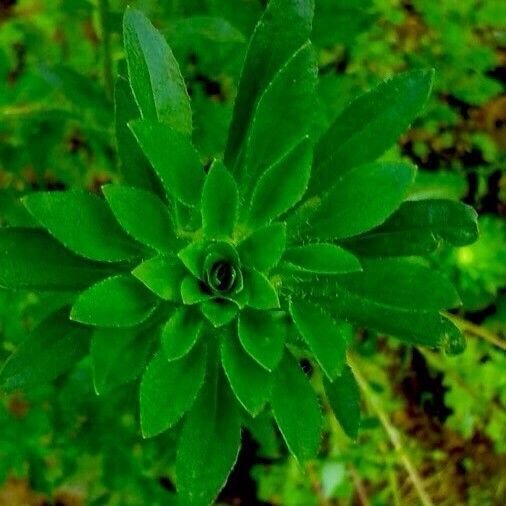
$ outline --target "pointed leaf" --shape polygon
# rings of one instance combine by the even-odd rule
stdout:
[[[270,373],[256,362],[244,351],[235,334],[236,333],[228,333],[222,337],[221,352],[221,358],[223,367],[230,384],[232,390],[241,404],[252,416],[256,416],[262,409],[269,398],[270,390]]]
[[[143,322],[153,313],[158,305],[158,300],[137,280],[129,275],[120,275],[108,278],[92,286],[80,294],[73,306],[71,312],[71,319],[81,323],[102,327],[131,327]]]
[[[289,59],[263,93],[256,108],[247,140],[244,163],[244,172],[238,173],[238,180],[240,185],[248,190],[247,195],[250,195],[257,180],[264,172],[281,159],[303,139],[311,133],[312,116],[315,110],[315,91],[317,79],[317,69],[312,48],[309,42],[304,45]]]
[[[310,176],[312,161],[312,152],[309,140],[306,138],[264,173],[257,183],[253,192],[248,222],[253,228],[257,228],[268,223],[293,207],[302,197],[306,191]]]
[[[464,246],[475,242],[478,237],[477,213],[472,208],[459,202],[447,200],[423,200],[405,202],[384,224],[362,236],[353,238],[343,243],[348,248],[362,256],[376,257],[425,255],[435,250],[442,240],[456,246]]]
[[[101,328],[94,331],[90,351],[92,363],[94,386],[97,394],[104,394],[119,386],[135,380],[145,368],[147,362],[152,352],[157,334],[152,328],[146,329],[107,329]]]
[[[28,195],[23,198],[23,202],[28,210],[40,224],[50,232],[59,242],[78,255],[94,260],[106,262],[115,262],[129,260],[139,256],[141,250],[136,242],[131,239],[121,228],[113,216],[105,201],[95,195],[78,190],[73,190],[66,192],[41,192]]]
[[[424,107],[432,88],[434,74],[432,70],[416,70],[393,77],[351,103],[338,117],[316,146],[313,173],[307,196],[318,195],[334,184],[352,168],[374,161],[395,143],[399,137],[409,126]]]
[[[332,383],[324,378],[324,387],[327,398],[333,413],[340,424],[344,431],[354,441],[357,437],[360,424],[360,393],[359,388],[352,371],[350,367],[346,365],[343,370],[341,375]]]
[[[189,97],[178,65],[166,41],[141,12],[128,7],[125,13],[123,26],[124,40],[130,83],[143,118],[164,122],[174,129],[188,135],[192,133],[192,117]]]
[[[322,199],[315,213],[309,220],[308,227],[311,235],[324,240],[350,237],[366,231],[382,223],[400,206],[406,195],[408,189],[414,180],[415,170],[411,165],[403,163],[385,162],[361,166],[346,173],[340,180]]]
[[[131,129],[150,163],[161,181],[166,193],[167,197],[171,197],[187,205],[195,207],[199,205],[204,181],[204,173],[198,154],[188,138],[176,130],[162,123],[146,120],[138,120],[130,123]]]
[[[238,308],[237,305],[229,301],[223,300],[212,300],[203,302],[200,307],[202,313],[211,323],[216,328],[223,326],[231,322],[236,316],[238,312]]]
[[[132,274],[156,295],[164,300],[175,302],[181,301],[181,285],[182,281],[186,275],[186,270],[179,259],[175,255],[167,256],[159,255],[143,262],[132,271]]]
[[[202,221],[204,234],[209,237],[215,238],[231,236],[238,217],[238,209],[239,199],[237,186],[232,176],[221,162],[215,161],[212,165],[206,178],[203,190],[201,210],[202,210]]]
[[[299,462],[315,457],[320,445],[322,420],[319,403],[315,393],[308,380],[294,358],[286,352],[278,368],[273,374],[273,382],[271,398],[271,403],[275,420],[290,451]]]
[[[205,254],[205,243],[200,241],[191,242],[188,246],[179,251],[178,256],[179,258],[185,266],[196,278],[200,279],[203,274],[203,266]]]
[[[204,289],[202,282],[192,276],[186,276],[183,280],[181,284],[181,297],[184,305],[191,305],[200,303],[210,299],[214,296]]]
[[[258,229],[238,245],[238,249],[239,255],[242,263],[247,266],[261,271],[265,271],[277,265],[283,254],[286,242],[286,225],[283,223],[274,223]]]
[[[327,274],[337,274],[349,272],[360,271],[361,267],[359,260],[352,254],[342,248],[332,244],[320,243],[316,243],[303,246],[294,247],[287,249],[283,257],[284,260],[300,268],[314,273]]]
[[[65,248],[45,231],[35,229],[13,228],[0,229],[0,286],[11,289],[22,289],[56,291],[58,290],[71,291],[83,289],[112,274],[107,265],[89,261],[78,256]]]
[[[245,137],[258,98],[262,92],[272,80],[277,72],[301,45],[309,38],[314,8],[314,0],[271,0],[254,32],[249,45],[242,73],[234,110],[234,114],[229,133],[229,137],[225,160],[228,167],[234,166]]]
[[[179,441],[176,462],[177,489],[183,505],[188,506],[207,506],[211,504],[225,484],[228,477],[236,461],[240,447],[241,429],[240,415],[237,403],[224,377],[220,374],[217,378],[217,371],[212,371],[206,380],[199,396],[192,409],[187,415]]]
[[[247,305],[255,309],[266,310],[279,308],[280,304],[278,295],[276,290],[267,278],[261,273],[253,269],[251,269],[244,272],[244,284],[249,296]]]
[[[123,181],[127,184],[136,187],[145,189],[149,191],[154,189],[155,176],[149,165],[149,163],[128,126],[129,122],[140,118],[140,113],[128,82],[125,78],[119,77],[116,82],[114,98],[115,102],[115,127],[116,141],[121,172]]]
[[[175,235],[172,221],[168,210],[164,203],[153,193],[144,190],[131,187],[115,185],[108,185],[101,188],[116,219],[127,233],[140,242],[162,253],[173,253],[178,247],[178,241]]]
[[[51,315],[36,327],[18,347],[5,363],[0,371],[0,384],[5,390],[33,387],[49,382],[64,373],[72,367],[88,353],[90,338],[90,330],[85,327],[76,324],[68,320],[68,307]]]
[[[146,369],[141,382],[140,391],[140,412],[142,434],[146,438],[158,435],[171,427],[192,407],[204,381],[206,366],[206,348],[200,345],[188,355],[176,361],[167,361],[163,353],[157,353]]]
[[[186,355],[191,351],[197,342],[201,332],[203,324],[201,316],[194,308],[184,306],[178,308],[166,323],[162,330],[161,339],[163,354],[168,361],[177,360]]]
[[[298,299],[292,301],[289,308],[293,320],[297,329],[313,353],[316,359],[329,379],[333,381],[336,377],[340,375],[345,364],[346,358],[346,330],[343,326],[338,324],[334,319],[319,306],[303,300]]]
[[[246,352],[263,367],[269,371],[275,370],[282,358],[286,338],[288,333],[288,329],[285,314],[279,311],[272,311],[268,312],[251,310],[245,310],[240,313],[238,328],[238,335],[241,343]]]

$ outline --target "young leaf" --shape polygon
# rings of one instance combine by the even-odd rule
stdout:
[[[144,438],[156,436],[173,426],[193,404],[203,384],[206,370],[206,347],[198,346],[190,354],[178,360],[169,362],[161,352],[157,353],[148,366],[142,378],[140,389],[141,428]]]
[[[248,291],[248,306],[254,309],[264,310],[275,309],[280,307],[279,297],[275,289],[267,278],[261,273],[253,269],[249,269],[244,272],[244,282],[245,286]]]
[[[121,229],[104,200],[92,194],[78,190],[63,192],[39,192],[28,195],[23,198],[23,202],[28,210],[45,229],[66,247],[78,255],[94,260],[105,262],[115,262],[131,260],[139,256],[141,251],[140,247]]]
[[[309,139],[305,138],[282,158],[266,171],[258,181],[253,192],[248,221],[251,227],[256,228],[263,226],[287,211],[297,204],[306,191],[311,172],[312,158],[312,152]]]
[[[165,123],[175,130],[187,135],[191,135],[192,127],[192,117],[189,97],[178,65],[167,43],[161,34],[155,29],[147,18],[141,12],[127,7],[124,18],[123,31],[130,83],[143,118],[154,120]]]
[[[281,360],[288,331],[288,327],[285,318],[285,314],[279,311],[262,312],[248,309],[241,312],[239,317],[238,328],[238,335],[241,343],[246,352],[263,367],[269,371],[275,370]]]
[[[143,322],[154,312],[159,303],[155,297],[146,287],[133,277],[129,275],[120,275],[108,278],[92,286],[80,294],[72,308],[70,316],[72,320],[82,323],[102,327],[131,327]]]
[[[284,253],[283,260],[303,269],[310,272],[322,274],[337,274],[362,270],[359,260],[352,254],[340,247],[332,244],[320,243],[306,245],[289,248]]]
[[[203,289],[202,282],[192,276],[186,276],[183,280],[181,284],[181,297],[184,305],[191,305],[200,303],[208,300],[214,297],[213,295],[207,291]]]
[[[322,421],[319,403],[314,391],[295,359],[286,352],[278,368],[273,374],[273,382],[271,398],[271,403],[275,420],[290,451],[299,462],[315,457],[320,444]]]
[[[101,328],[94,331],[92,340],[90,353],[92,362],[93,378],[96,394],[104,394],[119,386],[130,382],[136,379],[144,369],[152,351],[157,333],[152,329],[105,329]]]
[[[446,241],[455,246],[463,246],[475,242],[478,237],[477,213],[471,207],[461,203],[448,200],[407,201],[382,225],[364,235],[347,240],[343,244],[352,251],[362,256],[376,257],[395,256],[408,256],[425,255],[435,250],[442,240]]]
[[[0,384],[3,388],[8,390],[38,386],[51,381],[71,368],[87,354],[89,349],[90,333],[89,329],[71,322],[68,318],[68,307],[51,315],[35,328],[7,360],[0,371]]]
[[[319,306],[301,299],[291,301],[289,309],[296,327],[299,332],[308,345],[322,369],[331,381],[341,374],[346,360],[346,337],[341,326],[327,313]]]
[[[343,370],[341,375],[332,383],[324,378],[324,385],[326,396],[333,413],[340,424],[344,431],[354,441],[357,437],[360,424],[360,393],[359,388],[352,371],[350,367],[346,365]]]
[[[333,188],[323,196],[320,204],[313,216],[309,220],[308,227],[311,235],[323,239],[338,239],[354,236],[366,231],[382,223],[400,206],[406,195],[409,186],[414,182],[415,168],[405,163],[383,162],[361,166],[344,174]]]
[[[140,242],[162,253],[172,253],[177,247],[178,243],[169,211],[165,205],[154,193],[131,187],[115,185],[108,185],[101,188],[116,219],[126,232]]]
[[[241,186],[246,187],[248,196],[259,177],[269,168],[281,159],[310,133],[311,119],[315,109],[314,93],[317,79],[317,69],[312,48],[309,41],[295,53],[280,70],[264,91],[257,105],[247,139],[244,166],[244,173],[238,173],[238,180]]]
[[[123,77],[119,77],[116,82],[114,99],[115,103],[115,130],[118,155],[120,162],[120,167],[123,181],[127,184],[136,187],[145,189],[149,191],[155,188],[155,178],[147,160],[128,126],[129,122],[140,118],[140,113],[136,104],[128,81]]]
[[[202,212],[202,222],[204,234],[208,237],[217,238],[231,236],[238,217],[238,209],[239,199],[238,190],[233,177],[225,167],[222,162],[215,161],[212,165],[204,183],[201,208]]]
[[[221,351],[221,358],[223,367],[230,384],[231,388],[238,400],[252,416],[256,416],[261,410],[269,398],[270,390],[270,373],[251,358],[242,348],[237,338],[237,336],[230,332],[222,336]]]
[[[182,280],[187,275],[186,270],[182,263],[175,255],[167,256],[159,255],[144,261],[133,270],[132,274],[156,295],[164,300],[175,302],[179,302],[181,299],[180,289]]]
[[[282,257],[285,248],[286,240],[286,225],[283,223],[274,223],[258,229],[238,245],[238,250],[242,264],[260,271],[265,271],[275,267]]]
[[[277,72],[304,42],[308,40],[310,34],[314,8],[314,0],[271,0],[255,30],[250,42],[242,72],[234,110],[234,116],[230,127],[228,143],[226,151],[225,162],[228,167],[233,167],[237,160],[241,147],[244,142],[249,124],[259,96],[272,80]]]
[[[162,351],[166,359],[170,361],[179,359],[187,355],[193,348],[197,342],[202,330],[203,323],[199,314],[191,307],[183,306],[178,308],[167,322],[163,328],[161,336]]]
[[[138,120],[130,123],[130,127],[145,154],[161,181],[166,193],[167,197],[171,197],[189,206],[197,207],[200,203],[204,179],[204,173],[198,154],[188,138],[176,130],[165,124],[147,120]]]
[[[209,300],[202,303],[200,307],[202,313],[210,322],[215,328],[223,326],[231,322],[236,316],[238,312],[238,308],[235,303],[228,301]]]
[[[313,175],[306,197],[320,194],[335,183],[352,168],[374,161],[396,142],[402,132],[406,130],[423,108],[431,91],[434,75],[432,70],[416,70],[396,76],[355,100],[343,111],[316,145]]]
[[[237,403],[226,381],[213,363],[213,369],[207,377],[199,396],[192,409],[187,415],[179,441],[176,462],[176,484],[181,503],[187,506],[207,506],[211,504],[225,484],[228,476],[236,461],[240,447],[241,429],[241,420]]]
[[[34,229],[12,228],[0,229],[0,286],[11,289],[22,289],[56,291],[73,291],[82,289],[112,274],[108,266],[83,259],[65,248],[45,231]]]

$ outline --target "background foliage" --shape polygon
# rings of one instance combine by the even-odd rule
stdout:
[[[357,443],[349,442],[330,416],[320,458],[302,469],[285,454],[277,434],[266,431],[262,424],[249,428],[259,445],[246,435],[238,466],[220,497],[221,504],[313,505],[356,504],[438,504],[501,505],[506,497],[506,413],[505,343],[506,325],[506,252],[505,197],[506,99],[504,95],[506,48],[506,8],[501,0],[444,0],[429,2],[422,0],[318,0],[313,40],[318,49],[321,101],[316,124],[327,124],[353,97],[385,77],[405,69],[436,67],[436,88],[425,114],[395,148],[393,156],[414,161],[421,169],[414,189],[416,196],[461,199],[480,211],[481,238],[477,244],[452,251],[439,251],[430,260],[456,282],[465,305],[454,319],[469,335],[467,352],[455,358],[421,349],[407,347],[371,333],[360,334],[354,354],[367,416]],[[29,219],[17,204],[17,197],[33,189],[87,188],[92,191],[116,178],[111,105],[112,75],[124,64],[121,43],[121,17],[126,1],[0,0],[0,225],[23,224]],[[56,384],[0,397],[0,505],[32,504],[99,505],[172,504],[174,447],[168,436],[143,441],[138,433],[135,393],[128,387],[116,389],[103,400],[91,390],[90,364],[86,361]],[[132,3],[153,19],[166,36],[175,53],[191,92],[197,146],[210,159],[223,150],[245,44],[264,5],[260,0],[140,0]],[[14,349],[33,325],[62,303],[54,297],[41,299],[30,293],[0,294],[0,361]]]

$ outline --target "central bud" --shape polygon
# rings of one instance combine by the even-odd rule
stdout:
[[[234,289],[237,278],[237,270],[231,262],[226,260],[219,260],[212,265],[209,271],[207,281],[210,288],[214,291],[222,293],[228,293]]]

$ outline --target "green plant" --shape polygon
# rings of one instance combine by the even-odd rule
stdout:
[[[106,185],[102,190],[105,198],[78,190],[28,194],[22,201],[32,218],[26,226],[0,229],[0,284],[6,288],[63,292],[60,307],[34,330],[5,364],[0,379],[5,389],[25,387],[53,379],[91,352],[95,390],[101,395],[140,376],[140,420],[144,437],[154,437],[172,427],[178,436],[175,483],[185,505],[208,505],[218,494],[235,462],[240,446],[241,430],[269,406],[290,451],[300,462],[316,455],[320,443],[321,419],[318,398],[296,360],[309,357],[321,368],[327,399],[346,433],[355,438],[359,427],[359,394],[351,368],[346,363],[346,350],[352,341],[351,324],[392,335],[411,344],[445,348],[451,354],[463,349],[463,337],[441,311],[459,305],[457,293],[444,277],[412,257],[430,254],[443,240],[459,247],[477,238],[476,216],[472,208],[447,200],[406,201],[416,170],[408,163],[378,160],[424,107],[432,85],[432,71],[416,71],[397,76],[351,103],[320,139],[312,138],[317,74],[310,38],[313,6],[311,1],[271,0],[251,39],[240,81],[224,159],[204,166],[192,143],[192,114],[188,95],[177,62],[164,39],[141,13],[128,8],[124,18],[124,39],[129,77],[119,76],[116,86],[116,133],[124,185]]]

